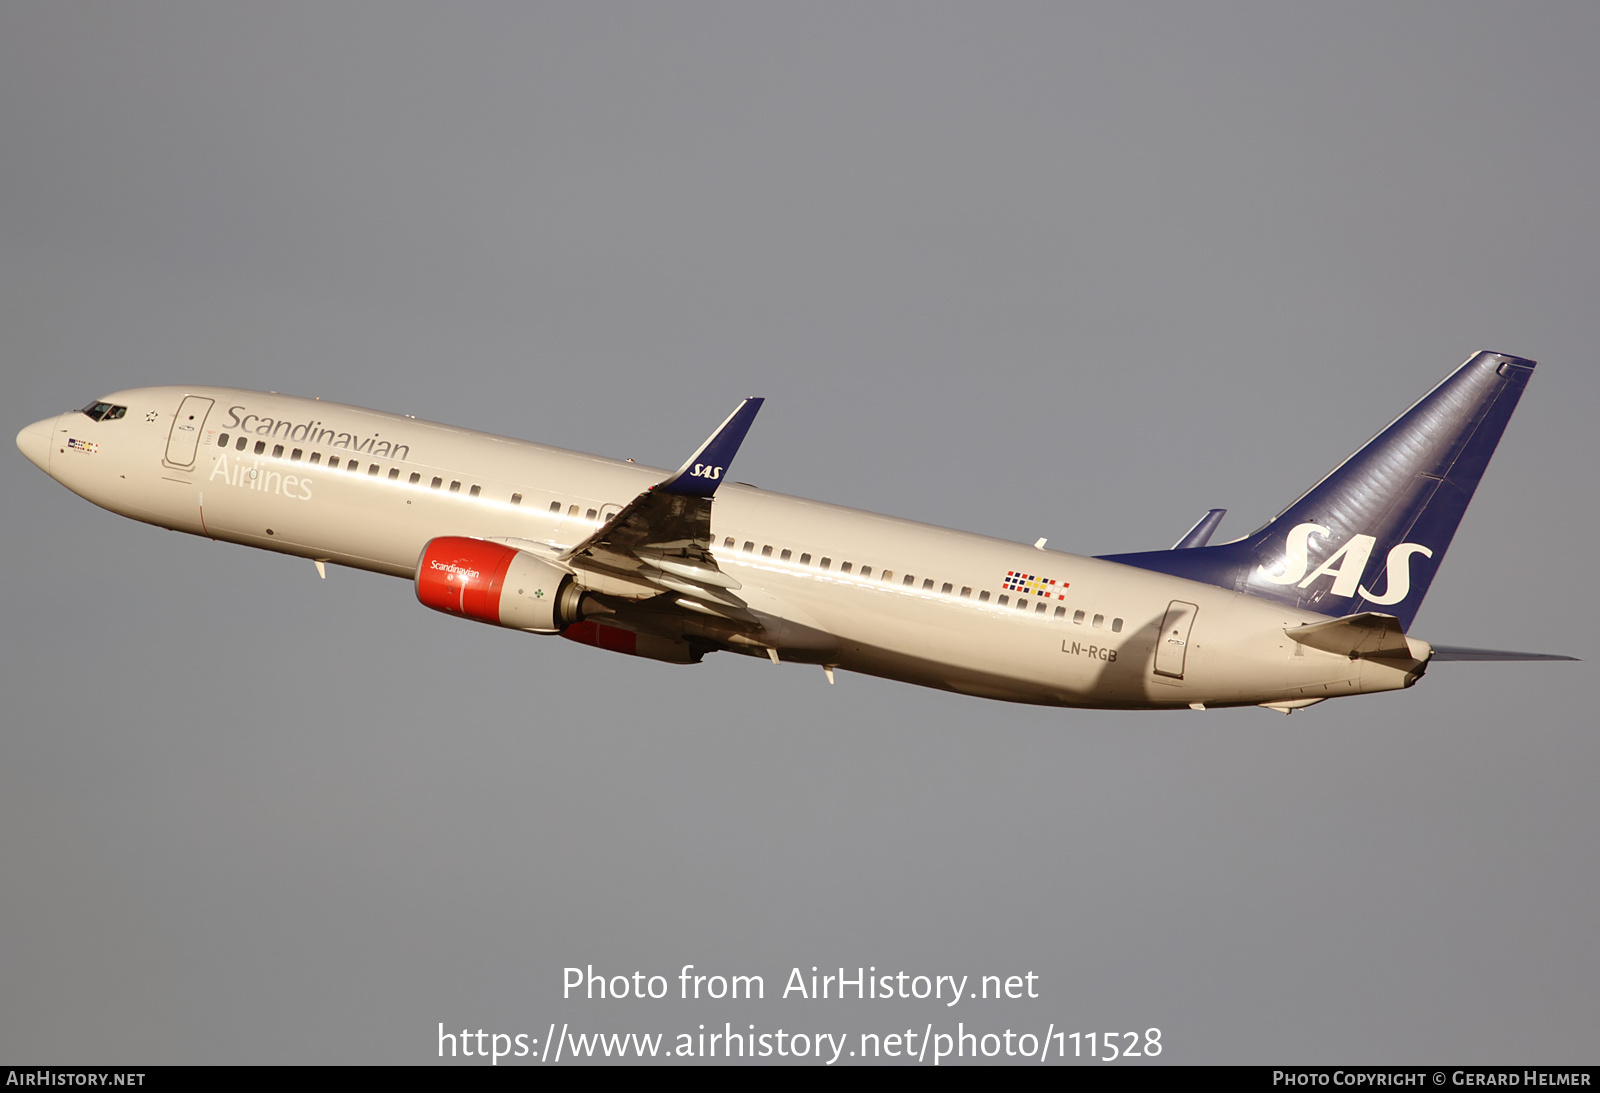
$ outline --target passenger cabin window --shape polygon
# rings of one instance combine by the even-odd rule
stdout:
[[[264,454],[266,446],[264,441],[257,441],[254,446],[254,454],[259,455]]]
[[[376,477],[379,473],[381,469],[379,465],[374,463],[369,466],[368,472],[369,476]]]
[[[914,575],[906,574],[903,579],[903,586],[909,587],[913,585],[915,581]]]
[[[922,586],[923,591],[932,591],[935,582],[931,579],[924,579]]]
[[[863,579],[870,578],[872,574],[872,568],[869,566],[863,566],[860,571],[860,575]]]
[[[511,504],[516,505],[521,505],[523,498],[520,493],[514,493],[511,497]]]
[[[591,508],[586,511],[586,519],[591,520],[595,520],[598,514],[596,510]]]
[[[1009,602],[1009,597],[1003,594],[998,597],[997,602],[999,606],[1008,606]]]
[[[1067,610],[1061,606],[1057,606],[1054,610],[1054,618],[1064,618]]]
[[[761,552],[763,557],[772,558],[773,548],[771,545],[764,545]]]
[[[477,497],[481,495],[481,487],[475,483],[470,489],[470,496]]]
[[[430,488],[437,490],[441,488],[443,484],[442,477],[434,476],[431,481]]]
[[[987,590],[982,590],[979,594],[979,602],[984,603],[989,602],[990,598],[990,592]]]
[[[290,457],[291,461],[297,462],[301,460],[303,455],[303,449],[296,448],[291,451]]]
[[[831,565],[831,558],[824,556],[819,561],[819,568],[825,571],[830,569]]]
[[[1084,622],[1085,616],[1085,612],[1082,610],[1075,610],[1073,617],[1073,623],[1080,625]]]
[[[244,451],[248,443],[248,438],[242,435],[237,438],[235,447],[237,451]]]
[[[409,475],[408,482],[411,484],[419,484],[421,479],[420,473],[413,472]]]
[[[743,552],[748,553],[752,553],[755,545],[753,541],[746,541],[743,545]]]
[[[281,458],[284,452],[284,447],[281,445],[275,445],[272,452],[273,458]]]
[[[840,571],[842,573],[850,573],[852,569],[852,564],[848,561],[841,562]]]
[[[312,452],[308,461],[310,464],[315,465],[320,464],[322,458],[320,453]]]
[[[780,560],[786,562],[790,560],[793,552],[789,549],[783,549],[780,555]]]
[[[226,448],[229,441],[229,434],[223,433],[219,435],[218,444],[219,447]]]
[[[1112,632],[1121,632],[1123,624],[1123,620],[1120,618],[1113,618],[1112,623],[1110,628]]]
[[[355,459],[348,459],[346,462],[346,468],[349,473],[359,473],[360,469],[359,461]],[[376,465],[373,465],[373,470],[376,471]]]
[[[561,507],[559,501],[552,501],[549,507],[549,511],[554,514],[559,514]]]
[[[812,556],[808,553],[803,553],[800,557],[800,564],[809,566],[811,563]]]
[[[568,518],[578,516],[578,507],[576,504],[568,505],[567,514]]]
[[[1015,605],[1017,610],[1022,611],[1026,611],[1028,606],[1028,602],[1025,597],[1019,596]]]
[[[453,480],[450,484],[449,491],[452,493],[459,493],[461,486],[461,482],[458,480]]]
[[[1101,614],[1097,614],[1093,616],[1092,624],[1092,628],[1101,628],[1104,623],[1104,616]]]
[[[339,457],[330,455],[327,462],[327,466],[331,469],[337,469],[340,465]]]
[[[734,538],[730,537],[726,537],[724,543],[724,547],[728,549],[732,549],[736,546]]]
[[[893,570],[884,570],[881,574],[880,579],[886,583],[890,582],[893,577]]]
[[[400,473],[400,469],[396,467],[397,468],[391,468],[387,476],[388,480],[393,481],[398,480]]]
[[[969,599],[973,590],[970,586],[965,586],[961,589],[960,596],[961,599]]]
[[[1041,615],[1045,614],[1048,605],[1044,601],[1039,601],[1036,606],[1035,613]]]
[[[947,582],[942,585],[941,590],[942,594],[948,595],[952,593],[953,589],[953,584]]]

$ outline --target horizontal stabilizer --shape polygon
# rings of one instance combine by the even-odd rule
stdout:
[[[1171,549],[1190,549],[1206,546],[1220,524],[1227,510],[1219,507],[1209,510]]]
[[[1320,623],[1286,629],[1287,636],[1306,646],[1352,658],[1416,658],[1396,616],[1373,612],[1364,612]]]
[[[1579,658],[1562,655],[1506,651],[1435,645],[1433,661],[1578,661]]]

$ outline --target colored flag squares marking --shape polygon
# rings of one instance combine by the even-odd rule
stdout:
[[[1053,598],[1065,600],[1064,591],[1070,587],[1070,583],[1015,571],[1008,571],[1003,583],[1004,590],[1035,595],[1047,599]]]
[[[98,443],[69,438],[68,443],[68,448],[92,454],[97,454],[99,447]]]

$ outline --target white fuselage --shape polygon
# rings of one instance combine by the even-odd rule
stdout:
[[[717,567],[737,580],[748,607],[769,622],[767,647],[723,646],[737,651],[825,665],[984,697],[1064,706],[1143,708],[1292,703],[1408,686],[1422,667],[1335,655],[1290,640],[1284,630],[1328,618],[1223,589],[1135,568],[769,492],[733,481],[717,490],[711,513]],[[200,386],[142,388],[106,397],[128,409],[118,420],[95,421],[81,413],[64,414],[25,429],[18,443],[51,476],[98,506],[151,524],[244,545],[411,578],[424,545],[439,535],[526,541],[564,549],[592,534],[610,514],[667,475],[668,471],[350,406],[258,392]]]

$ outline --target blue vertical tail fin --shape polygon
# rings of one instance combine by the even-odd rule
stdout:
[[[1239,540],[1214,546],[1103,556],[1107,560],[1204,582],[1324,614],[1343,616],[1371,610],[1395,615],[1408,630],[1534,368],[1536,362],[1499,353],[1479,352],[1263,528]]]

